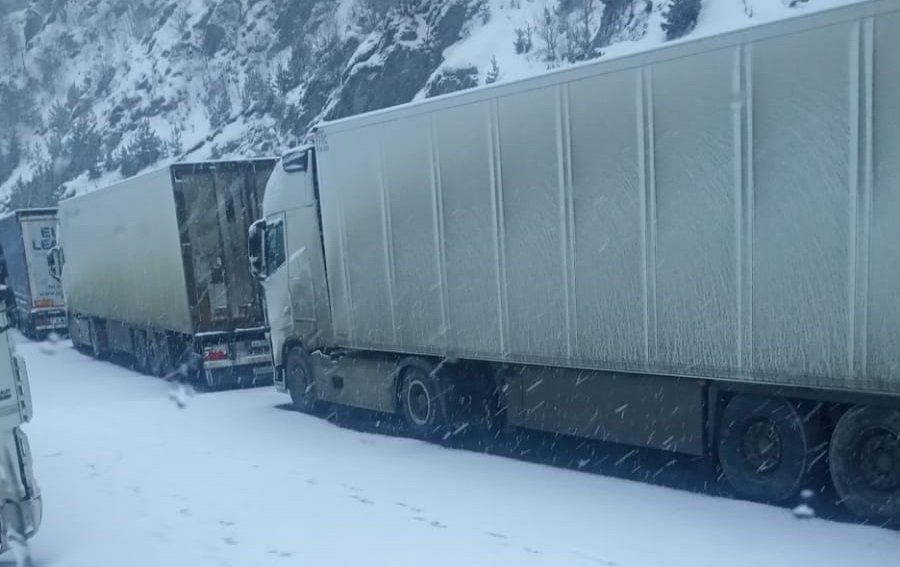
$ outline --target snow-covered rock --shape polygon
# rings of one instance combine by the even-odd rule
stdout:
[[[667,38],[662,28],[677,2],[696,5],[698,0],[189,0],[0,0],[0,201],[8,208],[48,205],[63,196],[96,188],[156,165],[177,160],[273,155],[302,141],[310,126],[322,119],[337,118],[481,84],[514,80],[586,59],[613,56],[659,44]],[[686,36],[695,37],[860,0],[703,0]]]

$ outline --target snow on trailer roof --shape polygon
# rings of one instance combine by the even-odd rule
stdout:
[[[55,207],[43,207],[41,208],[31,208],[19,209],[13,212],[20,216],[29,216],[48,215],[52,215],[57,213],[58,209]]]
[[[639,44],[631,51],[621,44],[612,47],[613,55],[578,63],[562,68],[550,70],[539,75],[487,85],[394,106],[330,121],[323,121],[312,129],[313,133],[324,128],[335,131],[371,125],[431,111],[455,107],[577,80],[679,58],[712,50],[738,46],[748,41],[779,37],[800,31],[824,27],[849,19],[865,18],[880,13],[900,10],[900,0],[851,0],[849,4],[833,4],[818,9],[810,8],[799,14],[791,14],[776,20],[765,20],[745,27],[720,30],[705,36],[690,36],[647,48]]]
[[[245,163],[270,161],[277,163],[279,157],[258,157],[239,159],[209,160],[203,160],[175,162],[170,163],[150,169],[130,177],[124,178],[103,187],[83,193],[74,195],[60,200],[60,204],[69,202],[90,195],[92,195],[116,188],[125,183],[159,174],[163,172],[169,171],[174,168],[185,167],[207,167],[220,166]]]
[[[277,161],[278,156],[264,156],[262,157],[256,157],[236,159],[210,160],[195,160],[170,163],[167,167],[186,166],[211,166],[229,164],[236,164],[249,162],[268,161]]]
[[[43,215],[53,215],[57,214],[58,210],[56,207],[45,207],[41,208],[27,208],[8,211],[0,215],[0,222],[10,218],[15,217],[40,216]]]

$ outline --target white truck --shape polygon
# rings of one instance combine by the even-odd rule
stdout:
[[[247,270],[247,229],[259,215],[262,192],[276,161],[272,159],[250,159],[244,160],[177,163],[59,202],[59,246],[49,254],[54,274],[62,280],[69,317],[69,332],[75,347],[93,356],[133,364],[138,371],[162,377],[180,377],[208,387],[221,387],[272,383],[271,358],[261,291]]]
[[[52,333],[65,333],[67,326],[66,311],[61,284],[51,276],[47,258],[50,250],[56,246],[57,212],[55,208],[17,210],[0,219],[0,278],[8,283],[15,295],[16,308],[12,314],[13,324],[26,336],[33,339],[41,339]]]
[[[15,310],[14,293],[5,285],[0,285],[0,554],[22,543],[36,533],[40,526],[42,518],[42,506],[41,491],[34,477],[32,456],[28,439],[21,426],[31,420],[32,407],[29,381],[24,360],[15,350],[8,314]]]
[[[846,507],[864,518],[900,518],[900,128],[900,0],[873,0],[722,35],[667,45],[641,54],[605,59],[529,79],[478,89],[322,124],[316,129],[314,146],[285,154],[266,187],[262,218],[250,230],[251,269],[264,285],[278,386],[303,410],[320,400],[403,414],[411,430],[423,436],[474,420],[709,457],[738,494],[766,501],[784,501],[830,477]]]

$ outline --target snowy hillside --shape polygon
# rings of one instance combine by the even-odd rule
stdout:
[[[0,198],[7,209],[51,204],[61,196],[95,188],[165,161],[276,154],[299,141],[317,120],[341,117],[488,83],[513,80],[580,61],[652,47],[666,41],[712,34],[858,0],[187,0],[0,0]]]

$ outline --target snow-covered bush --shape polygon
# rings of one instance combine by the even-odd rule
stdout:
[[[692,31],[696,25],[701,8],[702,0],[672,0],[667,11],[663,15],[664,20],[661,26],[668,40],[672,40],[677,39],[686,35]]]
[[[132,138],[118,154],[118,161],[121,168],[121,172],[124,177],[130,177],[165,157],[165,143],[157,134],[147,120],[142,120]]]

